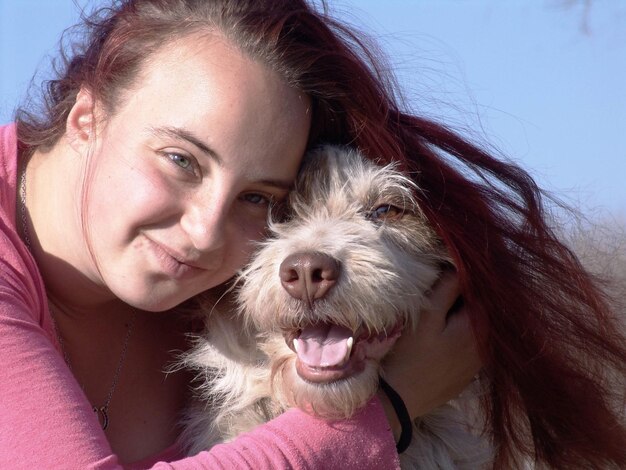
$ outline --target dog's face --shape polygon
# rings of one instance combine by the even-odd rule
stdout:
[[[238,297],[243,317],[268,336],[266,350],[272,362],[274,391],[285,405],[312,409],[317,414],[336,417],[349,415],[372,395],[377,387],[380,360],[390,349],[404,327],[414,324],[424,301],[424,293],[432,286],[446,257],[440,242],[422,214],[414,198],[414,184],[392,168],[382,168],[366,160],[356,152],[336,147],[325,147],[308,156],[288,206],[289,214],[285,222],[271,224],[272,237],[264,244],[244,273]]]

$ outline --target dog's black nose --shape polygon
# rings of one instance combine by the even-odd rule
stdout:
[[[281,263],[279,271],[281,282],[284,288],[293,298],[307,301],[311,303],[315,300],[324,297],[337,281],[340,271],[340,262],[333,257],[319,252],[302,252],[290,255]]]

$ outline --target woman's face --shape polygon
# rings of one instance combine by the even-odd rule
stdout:
[[[306,145],[310,124],[309,99],[283,83],[277,74],[244,55],[227,41],[218,37],[193,37],[167,47],[148,60],[131,91],[123,94],[114,115],[100,129],[93,149],[86,202],[87,229],[96,263],[90,260],[90,276],[116,296],[137,307],[153,311],[167,309],[196,294],[229,279],[249,259],[254,243],[264,235],[269,201],[283,199],[295,177]]]

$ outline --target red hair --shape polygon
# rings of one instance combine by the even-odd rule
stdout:
[[[613,392],[623,393],[626,368],[626,343],[610,303],[590,274],[585,271],[576,257],[555,235],[547,224],[539,188],[522,169],[495,159],[438,125],[408,116],[402,116],[393,132],[403,136],[417,152],[409,155],[409,167],[417,172],[417,182],[428,196],[421,203],[456,259],[464,294],[480,344],[490,388],[487,407],[497,452],[496,467],[512,469],[519,452],[534,453],[536,459],[557,468],[602,468],[626,466],[626,436],[621,415],[623,398]],[[460,174],[435,149],[442,150],[484,179],[472,180]]]
[[[515,165],[496,158],[441,124],[399,110],[382,72],[370,47],[341,25],[327,20],[344,39],[334,39],[320,58],[331,69],[333,63],[339,70],[328,70],[327,77],[339,77],[328,108],[341,110],[329,120],[334,124],[320,133],[327,141],[358,146],[369,157],[383,162],[399,161],[420,187],[420,205],[454,257],[484,364],[489,393],[484,400],[489,430],[496,450],[494,468],[521,468],[529,460],[556,468],[626,468],[626,431],[623,420],[624,388],[626,381],[626,343],[621,325],[598,281],[584,269],[574,253],[553,233],[544,201],[545,195],[526,171]]]
[[[48,83],[45,118],[22,109],[18,114],[18,134],[22,144],[31,148],[52,146],[64,132],[65,121],[80,87],[88,87],[112,114],[120,92],[132,86],[142,62],[163,44],[194,32],[219,30],[249,54],[278,72],[289,84],[309,94],[313,104],[312,146],[321,142],[355,145],[366,155],[383,163],[395,160],[419,184],[421,206],[454,257],[484,364],[489,393],[485,398],[488,428],[496,448],[495,468],[514,468],[522,457],[557,468],[626,468],[626,434],[622,414],[624,384],[626,380],[626,340],[601,288],[550,228],[541,190],[523,169],[494,157],[442,125],[404,112],[394,98],[393,77],[385,73],[373,46],[356,33],[300,0],[125,0],[89,20],[86,45],[67,61],[60,77]]]

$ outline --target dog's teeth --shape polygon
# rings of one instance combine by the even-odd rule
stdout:
[[[347,363],[349,361],[351,353],[352,348],[354,343],[354,339],[353,337],[349,337],[346,341],[346,345],[347,347],[345,356],[343,360],[339,365],[343,365]]]
[[[346,342],[347,346],[346,360],[349,359],[354,342],[354,338],[353,337],[349,337]]]
[[[298,340],[296,339],[294,339],[292,343],[293,344],[293,348],[296,353],[298,352]]]

